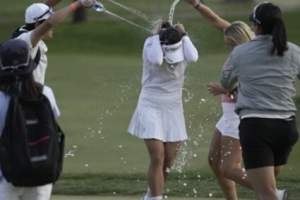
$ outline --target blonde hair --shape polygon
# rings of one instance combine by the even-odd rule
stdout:
[[[254,38],[254,34],[253,32],[247,24],[241,21],[238,21],[234,22],[228,27],[224,30],[224,36],[229,38],[237,45],[249,42],[251,40]]]

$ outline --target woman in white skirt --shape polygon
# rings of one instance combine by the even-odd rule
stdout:
[[[180,146],[180,141],[187,139],[184,115],[183,116],[182,93],[182,89],[184,82],[184,73],[188,63],[196,62],[198,58],[198,52],[187,35],[183,26],[179,24],[172,26],[165,22],[161,22],[154,35],[146,39],[143,50],[143,62],[142,89],[137,106],[128,129],[129,133],[143,139],[148,150],[150,158],[150,164],[148,172],[148,184],[149,186],[147,194],[142,198],[145,200],[161,200],[162,196],[164,184],[168,177],[169,171],[174,161]]]

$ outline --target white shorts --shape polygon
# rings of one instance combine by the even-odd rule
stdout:
[[[52,188],[52,184],[48,184],[43,186],[35,187],[16,187],[6,181],[6,179],[2,176],[0,176],[0,200],[21,200],[19,199],[26,200],[49,200],[51,195]]]
[[[239,132],[238,127],[240,122],[240,118],[239,117],[235,112],[236,103],[226,103],[222,102],[223,115],[222,116],[218,122],[217,121],[216,127],[221,133],[224,136],[228,136],[234,138],[239,139]]]
[[[142,139],[156,139],[160,140],[164,142],[174,142],[181,141],[187,139],[187,135],[186,131],[185,120],[183,112],[182,97],[182,92],[180,91],[175,92],[171,93],[159,93],[143,89],[140,95],[137,107],[134,113],[129,126],[128,132]]]

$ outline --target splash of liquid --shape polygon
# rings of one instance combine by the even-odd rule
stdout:
[[[174,0],[174,1],[171,6],[169,14],[169,22],[172,26],[173,22],[173,18],[175,10],[175,8],[177,4],[180,0]]]
[[[120,19],[130,24],[142,29],[147,31],[151,33],[152,31],[139,25],[132,22],[120,16],[116,15],[116,14],[111,12],[107,10],[106,11],[105,13]]]
[[[149,23],[151,23],[152,25],[151,19],[147,16],[139,11],[138,11],[134,9],[121,4],[112,0],[107,0],[114,4],[130,12],[143,19]]]

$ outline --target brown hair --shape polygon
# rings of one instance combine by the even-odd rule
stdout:
[[[35,81],[32,73],[28,74],[19,76],[0,76],[0,90],[4,92],[6,95],[10,95],[12,92],[16,92],[21,95],[20,96],[21,98],[30,100],[33,99],[37,99],[42,92],[43,88],[43,86]]]

